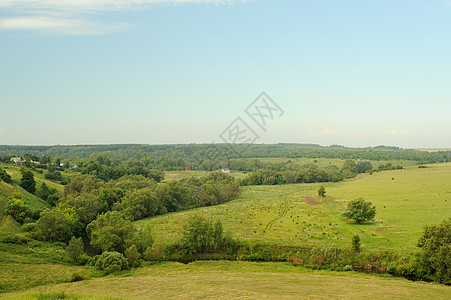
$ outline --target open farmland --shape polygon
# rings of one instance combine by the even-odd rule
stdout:
[[[363,247],[373,249],[390,249],[396,251],[417,251],[416,243],[425,225],[438,223],[451,215],[451,163],[431,165],[423,169],[412,167],[402,170],[387,171],[360,175],[353,179],[338,183],[324,183],[328,195],[321,204],[316,192],[320,184],[299,184],[275,186],[257,186],[245,187],[241,196],[237,199],[219,206],[198,209],[159,216],[138,221],[137,225],[151,224],[156,240],[162,243],[172,243],[181,239],[184,224],[190,215],[199,214],[222,221],[226,232],[239,239],[262,244],[273,244],[297,246],[324,243],[349,244],[352,236],[357,233],[361,235]],[[361,197],[374,203],[377,209],[376,222],[358,226],[341,218],[341,212],[345,209],[346,201]]]

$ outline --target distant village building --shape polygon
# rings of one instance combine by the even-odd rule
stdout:
[[[69,163],[69,168],[76,168],[79,166],[77,164],[73,163]]]
[[[21,157],[13,157],[9,160],[12,161],[16,164],[22,164],[22,162],[23,162]]]
[[[185,171],[192,171],[191,167],[187,166],[185,167]]]
[[[224,168],[220,170],[222,171],[220,172],[226,173],[230,173],[230,169],[228,168]]]

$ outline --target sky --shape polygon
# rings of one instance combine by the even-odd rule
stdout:
[[[443,0],[251,0],[247,1],[183,0],[0,0],[0,145],[106,144],[125,143],[159,144],[229,142],[225,137],[231,128],[254,133],[256,143],[315,143],[323,145],[367,146],[392,145],[408,148],[451,148],[451,1]],[[260,106],[260,115],[245,112]],[[266,92],[266,107],[258,96]],[[264,112],[266,123],[263,127],[258,124]]]

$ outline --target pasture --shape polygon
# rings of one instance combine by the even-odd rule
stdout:
[[[183,227],[188,217],[194,214],[199,214],[222,221],[225,231],[235,238],[259,244],[272,244],[290,246],[313,246],[318,244],[331,243],[345,246],[350,244],[353,234],[360,234],[364,249],[386,250],[410,253],[417,251],[416,243],[425,225],[438,223],[451,215],[451,163],[430,165],[423,169],[412,166],[403,170],[386,171],[360,175],[352,179],[336,183],[324,183],[327,195],[323,202],[317,197],[317,189],[322,184],[298,184],[274,186],[256,186],[244,187],[242,195],[237,199],[219,206],[198,208],[193,210],[168,214],[137,221],[136,224],[141,227],[145,224],[151,224],[154,237],[159,244],[170,244],[176,242],[182,238]],[[375,222],[358,225],[341,217],[341,212],[345,209],[347,201],[363,196],[378,208]]]

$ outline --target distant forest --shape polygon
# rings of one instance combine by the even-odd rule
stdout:
[[[360,148],[350,148],[336,145],[328,146],[323,146],[312,144],[234,144],[230,146],[226,144],[184,144],[162,145],[126,144],[118,144],[114,145],[85,145],[63,146],[0,146],[0,155],[5,159],[15,156],[20,156],[27,153],[38,157],[45,156],[54,158],[59,157],[63,159],[87,158],[94,154],[106,152],[118,158],[128,159],[146,156],[153,160],[153,167],[160,169],[173,170],[181,169],[190,166],[198,169],[209,170],[221,165],[226,161],[231,159],[250,158],[330,158],[364,160],[406,160],[415,161],[421,164],[451,161],[451,151],[428,152],[388,146],[383,146]]]

